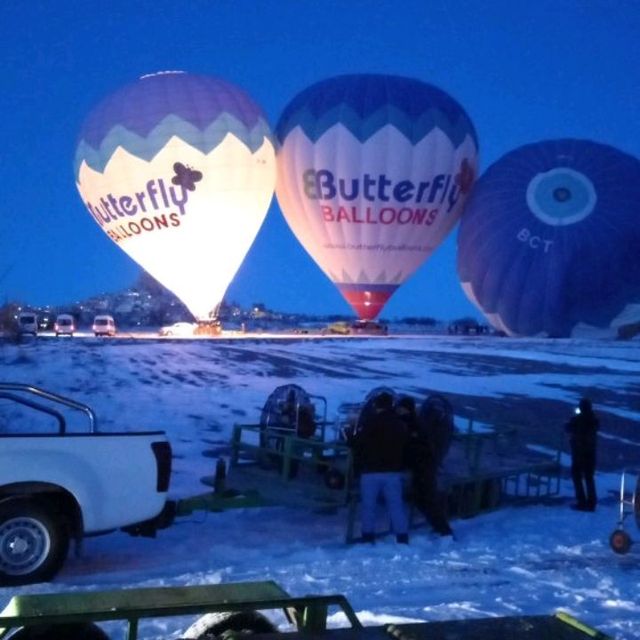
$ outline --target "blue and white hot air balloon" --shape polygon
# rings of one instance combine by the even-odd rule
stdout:
[[[374,319],[392,294],[435,250],[457,222],[476,174],[478,145],[474,127],[462,107],[444,91],[416,79],[386,75],[360,74],[334,77],[312,85],[293,98],[280,117],[276,130],[279,143],[277,155],[278,173],[276,195],[285,218],[296,237],[362,319]]]
[[[79,192],[90,214],[106,235],[155,278],[179,297],[198,320],[207,320],[218,305],[256,236],[266,215],[275,187],[275,151],[269,126],[261,110],[243,90],[219,78],[176,72],[164,72],[143,77],[110,95],[90,113],[81,129],[75,157],[75,178]]]
[[[640,320],[640,160],[612,147],[587,140],[559,139],[530,144],[509,152],[489,168],[476,183],[462,216],[458,236],[457,270],[463,289],[494,327],[510,335],[568,337],[579,325],[601,328],[613,328]]]

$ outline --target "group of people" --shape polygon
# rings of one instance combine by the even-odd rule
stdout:
[[[406,479],[409,471],[411,499],[435,532],[443,536],[452,536],[453,532],[447,520],[446,498],[438,489],[438,472],[449,447],[454,428],[452,411],[447,399],[439,395],[430,396],[417,411],[414,398],[407,396],[395,397],[391,392],[380,391],[363,408],[356,429],[347,437],[354,454],[354,463],[360,478],[362,542],[373,542],[375,538],[376,513],[378,500],[382,496],[389,514],[392,529],[398,543],[409,543],[409,517],[404,498]]]
[[[428,397],[417,411],[415,399],[409,396],[394,397],[391,392],[382,391],[372,397],[363,408],[356,428],[346,437],[353,450],[356,471],[360,478],[362,541],[372,543],[375,539],[376,512],[379,498],[383,497],[397,543],[409,543],[409,518],[405,500],[407,472],[410,479],[410,492],[413,504],[419,509],[432,529],[441,536],[454,536],[448,520],[446,497],[438,488],[438,473],[449,448],[454,429],[452,407],[444,396],[437,394]],[[571,448],[571,475],[575,489],[576,503],[571,507],[580,511],[595,511],[597,502],[595,481],[596,457],[596,444],[599,421],[593,410],[591,401],[586,397],[581,399],[574,415],[565,425]]]

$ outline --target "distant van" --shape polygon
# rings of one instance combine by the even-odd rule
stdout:
[[[38,319],[37,314],[30,312],[21,312],[18,317],[18,332],[20,335],[24,334],[28,334],[37,335],[38,327]]]
[[[94,319],[92,328],[95,336],[115,336],[116,332],[116,326],[113,317],[109,315],[97,315]]]
[[[56,318],[54,329],[56,336],[65,335],[73,336],[76,329],[74,317],[69,314],[59,314]]]

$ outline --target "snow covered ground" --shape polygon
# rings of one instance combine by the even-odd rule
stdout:
[[[86,540],[82,557],[70,557],[54,583],[0,590],[0,607],[15,593],[40,593],[169,585],[189,585],[272,579],[293,595],[345,593],[364,624],[525,614],[549,614],[562,610],[617,638],[640,638],[640,547],[621,557],[612,552],[607,541],[618,519],[618,500],[610,493],[618,488],[621,469],[640,469],[640,341],[518,339],[426,336],[337,340],[177,340],[41,339],[24,345],[0,345],[0,380],[33,384],[89,404],[96,411],[100,430],[166,429],[175,453],[172,497],[178,499],[204,492],[200,477],[212,474],[216,458],[228,453],[228,441],[234,422],[257,422],[266,397],[277,385],[295,382],[313,394],[327,397],[330,419],[342,402],[360,401],[372,387],[383,385],[421,397],[430,389],[449,393],[460,415],[482,421],[498,415],[523,423],[528,442],[545,447],[556,441],[574,403],[584,392],[592,397],[604,424],[599,444],[602,462],[597,481],[602,500],[595,514],[570,511],[571,486],[563,480],[561,499],[544,505],[510,507],[471,519],[454,521],[455,541],[435,540],[424,527],[412,531],[410,546],[397,545],[390,536],[372,546],[344,545],[345,513],[329,515],[282,507],[194,513],[152,539],[132,538],[120,532]],[[145,621],[141,628],[142,638],[177,638],[189,622],[171,618]],[[7,430],[8,408],[0,404],[0,430]],[[335,627],[347,624],[339,614],[330,621]],[[628,518],[628,530],[636,538],[636,524]]]

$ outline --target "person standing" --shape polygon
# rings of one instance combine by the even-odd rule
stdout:
[[[599,428],[599,420],[594,412],[589,398],[583,397],[580,401],[576,413],[565,425],[565,429],[569,436],[571,455],[571,474],[575,492],[576,502],[572,507],[576,510],[593,512],[596,508],[597,498],[595,480],[597,432]]]
[[[434,531],[441,536],[452,536],[453,532],[448,521],[446,498],[438,489],[438,474],[443,460],[448,450],[453,429],[452,412],[447,400],[441,395],[431,395],[424,403],[418,418],[414,399],[405,395],[396,402],[396,412],[408,425],[410,435],[407,459],[411,474],[412,494],[414,503]]]
[[[358,429],[349,439],[354,452],[355,465],[360,470],[361,514],[362,541],[373,542],[375,537],[376,510],[378,499],[382,495],[391,521],[391,526],[398,543],[408,543],[408,517],[405,507],[403,495],[403,485],[405,466],[405,454],[408,437],[407,425],[393,411],[393,397],[390,393],[382,392],[373,399],[371,410],[362,419]]]

